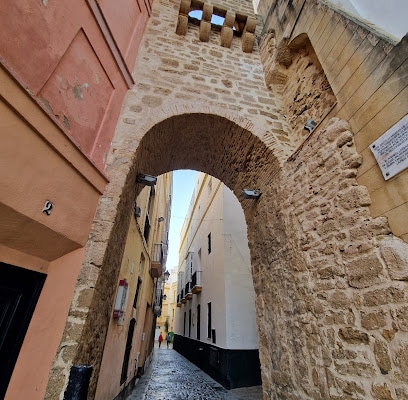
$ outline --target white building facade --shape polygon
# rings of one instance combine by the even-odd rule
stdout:
[[[246,225],[243,211],[238,201],[230,190],[218,180],[206,174],[198,173],[195,188],[181,234],[179,258],[178,282],[174,348],[193,362],[228,389],[239,387],[253,386],[261,384],[255,312],[255,295],[252,280]]]

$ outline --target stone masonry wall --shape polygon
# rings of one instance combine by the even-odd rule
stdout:
[[[273,30],[277,49],[286,41],[291,42],[302,35],[307,35],[337,100],[337,104],[327,118],[336,116],[349,122],[355,138],[356,149],[363,157],[363,162],[358,172],[358,182],[368,188],[372,201],[370,209],[373,216],[387,216],[394,234],[408,242],[408,189],[407,169],[386,182],[370,149],[371,144],[407,114],[408,90],[407,70],[408,66],[408,34],[398,44],[373,27],[344,12],[338,12],[333,3],[320,0],[261,0],[260,11],[265,21],[264,32]]]
[[[178,0],[168,1],[161,0],[153,9],[153,15],[147,27],[134,71],[135,87],[126,100],[113,143],[114,148],[122,145],[122,140],[131,136],[140,140],[140,132],[136,127],[141,124],[146,125],[146,121],[157,119],[157,113],[171,105],[201,104],[203,109],[209,105],[245,117],[257,127],[257,131],[263,132],[266,141],[273,141],[276,136],[287,135],[286,123],[278,117],[281,107],[279,96],[265,87],[263,71],[256,42],[252,53],[243,53],[241,45],[241,38],[234,36],[230,49],[220,46],[220,31],[211,31],[208,42],[200,42],[199,37],[199,27],[189,23],[187,34],[183,36],[175,34],[179,9]],[[252,3],[248,1],[239,1],[239,10],[253,16]],[[224,9],[235,11],[236,2],[223,1],[222,5]],[[282,141],[282,152],[288,157],[293,150]],[[280,146],[276,140],[274,147]]]
[[[310,118],[316,123],[321,123],[336,103],[336,98],[316,55],[306,35],[301,35],[289,44],[286,40],[277,46],[274,32],[267,32],[260,37],[260,51],[265,73],[265,82],[272,91],[278,91],[282,98],[282,116],[288,123],[291,130],[289,138],[292,146],[296,148],[301,145],[310,132],[303,127]],[[278,140],[285,140],[285,136],[279,135]]]
[[[272,194],[275,189],[269,187],[268,199],[258,205],[258,226],[266,221],[270,233],[252,231],[250,242],[255,258],[253,266],[259,328],[260,353],[263,377],[264,399],[408,399],[408,362],[407,351],[408,245],[391,234],[385,217],[373,218],[369,214],[370,197],[366,188],[356,184],[357,169],[363,161],[353,145],[353,135],[344,121],[333,119],[326,128],[315,131],[299,152],[290,159],[281,176],[278,194]]]

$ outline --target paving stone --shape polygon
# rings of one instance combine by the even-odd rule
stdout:
[[[230,391],[227,390],[221,385],[215,381],[200,369],[174,350],[165,348],[160,349],[156,347],[154,351],[153,359],[145,374],[140,378],[131,394],[126,400],[237,400],[249,398],[253,400],[262,400],[262,391],[261,387],[235,389]],[[236,395],[232,392],[236,391]]]

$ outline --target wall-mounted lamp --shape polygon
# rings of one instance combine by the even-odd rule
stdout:
[[[308,119],[308,120],[304,126],[304,129],[308,130],[310,134],[313,130],[314,130],[317,125],[317,123],[312,119]]]
[[[155,185],[157,181],[157,177],[149,175],[143,174],[139,174],[136,181],[139,183],[141,183],[147,186],[153,186]]]
[[[119,318],[123,316],[125,312],[128,287],[128,284],[125,278],[119,281],[119,282],[116,299],[114,308],[113,313],[113,317],[115,318]]]
[[[164,221],[164,217],[159,217],[158,220],[158,222],[163,222]]]
[[[164,301],[167,299],[167,295],[165,293],[162,298]]]
[[[166,270],[163,275],[164,275],[164,279],[166,282],[169,278],[170,274],[170,272]]]
[[[251,190],[249,189],[244,189],[241,194],[241,196],[245,199],[258,199],[261,195],[261,191],[258,189]]]

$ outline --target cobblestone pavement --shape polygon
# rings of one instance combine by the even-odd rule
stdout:
[[[249,400],[262,400],[262,387],[242,388],[228,391],[193,364],[174,350],[165,347],[160,349],[156,347],[154,353],[152,362],[145,374],[141,377],[127,400]]]

